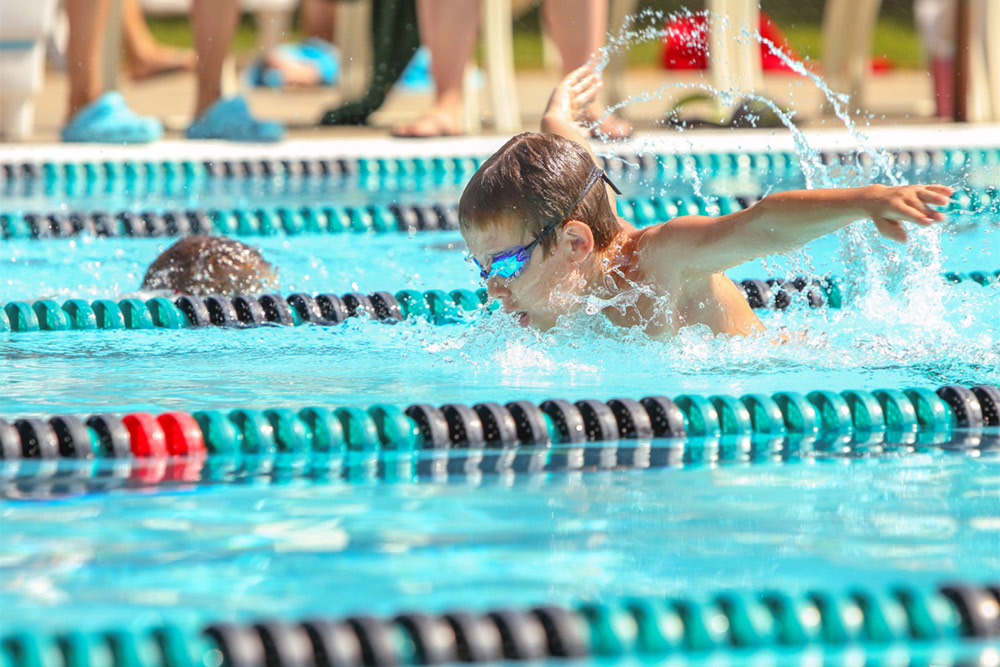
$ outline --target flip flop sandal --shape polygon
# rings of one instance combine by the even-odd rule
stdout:
[[[280,70],[266,65],[262,58],[257,58],[245,68],[243,75],[245,80],[250,86],[255,87],[280,88],[284,86],[284,78]]]
[[[284,127],[277,122],[256,120],[250,113],[245,100],[237,96],[219,100],[210,107],[189,126],[185,133],[188,139],[218,139],[232,141],[267,143],[280,141],[284,135]]]
[[[104,143],[121,144],[140,144],[154,142],[162,136],[162,125],[154,118],[139,116],[129,109],[121,95],[116,92],[107,92],[100,97],[77,112],[61,130],[61,138],[66,142]]]

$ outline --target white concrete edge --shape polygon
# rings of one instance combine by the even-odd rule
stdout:
[[[145,161],[284,159],[382,157],[387,158],[485,156],[500,148],[509,136],[484,136],[413,140],[390,138],[349,138],[297,139],[275,144],[240,144],[227,142],[172,140],[141,146],[121,146],[94,144],[0,144],[0,162],[71,163],[130,160]],[[843,151],[860,147],[906,149],[956,148],[1000,148],[1000,124],[983,125],[927,125],[868,129],[853,133],[846,130],[808,130],[797,133],[811,149],[819,151]],[[795,135],[787,130],[677,130],[652,132],[622,143],[609,144],[593,143],[595,151],[604,155],[640,152],[691,153],[792,151],[797,148]]]

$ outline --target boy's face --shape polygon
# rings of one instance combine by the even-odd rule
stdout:
[[[560,229],[549,233],[556,243],[552,252],[546,254],[540,244],[536,245],[519,275],[513,278],[491,277],[486,282],[490,297],[500,302],[505,312],[512,313],[521,326],[531,326],[544,330],[552,328],[560,315],[570,312],[579,301],[576,297],[585,282],[576,262],[570,262],[568,242]],[[463,235],[471,255],[488,271],[494,256],[515,246],[526,246],[535,239],[524,235],[519,221],[502,219],[494,223],[463,231]]]

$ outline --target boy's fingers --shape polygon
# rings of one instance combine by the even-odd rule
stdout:
[[[570,87],[573,89],[579,89],[600,86],[602,81],[600,77],[593,73],[592,75],[574,82]]]
[[[883,217],[879,217],[874,219],[877,228],[884,237],[903,243],[907,242],[907,235],[902,225],[899,221]]]
[[[910,206],[922,213],[926,222],[934,222],[943,220],[945,216],[941,213],[931,208],[925,203],[919,199],[914,199],[909,202]]]
[[[932,184],[932,185],[925,186],[927,190],[940,194],[947,196],[949,196],[954,193],[954,189],[948,186]]]
[[[922,201],[928,204],[941,205],[947,205],[950,201],[950,197],[946,195],[927,189],[922,189],[917,192],[917,197]]]
[[[575,97],[576,101],[585,100],[592,101],[598,97],[599,87],[594,87],[596,88],[587,89],[579,92]]]
[[[900,203],[896,208],[896,214],[903,219],[917,224],[926,225],[936,222],[932,211],[930,216],[914,206],[907,203]]]

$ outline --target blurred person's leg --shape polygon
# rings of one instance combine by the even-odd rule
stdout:
[[[195,69],[195,54],[187,49],[180,49],[167,46],[156,41],[149,29],[138,0],[123,0],[122,9],[122,27],[123,45],[128,63],[128,72],[131,78],[138,80],[174,71]]]
[[[66,53],[66,68],[69,81],[69,99],[67,111],[67,118],[74,116],[78,111],[98,98],[102,92],[103,84],[101,77],[100,66],[104,27],[107,22],[110,5],[110,0],[66,0],[65,6],[69,25]]]
[[[608,18],[608,0],[544,0],[542,8],[543,15],[548,31],[561,54],[563,76],[585,64],[604,44]],[[631,132],[629,125],[609,114],[601,123],[597,132],[612,138],[621,138],[629,136]],[[595,102],[589,110],[588,116],[593,122],[600,118],[604,113],[599,103]]]
[[[479,21],[479,0],[417,0],[418,19],[422,43],[427,47],[431,56],[431,71],[435,84],[435,92],[433,104],[415,121],[395,126],[392,131],[394,136],[427,137],[456,134],[460,131],[460,120],[462,105],[462,87],[464,71],[474,45]]]
[[[238,141],[263,142],[276,141],[282,138],[285,129],[278,123],[257,120],[250,113],[245,101],[240,97],[221,98],[221,87],[223,67],[238,24],[239,16],[238,0],[194,0],[192,7],[192,20],[197,58],[196,76],[197,88],[193,123],[186,129],[186,137],[193,139],[220,139]]]
[[[162,127],[156,119],[139,116],[129,109],[121,95],[116,92],[104,92],[100,66],[106,25],[109,16],[110,0],[65,0],[69,27],[66,55],[66,67],[69,80],[69,92],[67,108],[67,120],[61,131],[62,140],[71,142],[144,143],[154,141],[162,135]]]
[[[302,0],[300,8],[300,19],[303,32],[309,37],[318,37],[328,42],[334,42],[334,28],[336,17],[336,3],[332,0]]]
[[[197,77],[197,93],[194,113],[195,117],[200,116],[221,97],[221,82],[224,63],[238,24],[239,16],[238,0],[194,0],[192,6],[192,22],[197,59],[196,71]]]

